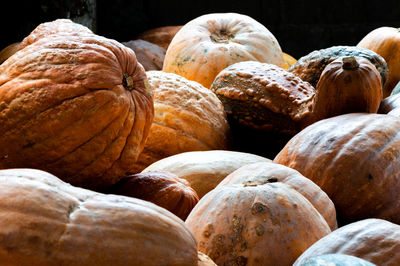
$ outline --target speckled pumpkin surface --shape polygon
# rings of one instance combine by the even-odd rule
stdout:
[[[325,237],[316,242],[299,257],[294,264],[294,266],[305,265],[309,264],[302,264],[311,258],[319,255],[335,253],[351,255],[365,260],[378,265],[384,265],[393,266],[400,265],[400,226],[385,220],[377,219],[365,219],[342,227],[334,231]]]
[[[91,33],[89,29],[68,20],[57,20],[38,26],[21,44],[21,49],[0,66],[0,168],[28,167],[46,170],[75,185],[95,189],[105,187],[115,182],[132,167],[143,147],[149,131],[153,117],[153,101],[144,69],[137,61],[133,51],[117,42]]]
[[[147,76],[151,87],[153,91],[155,115],[146,144],[143,151],[140,155],[138,160],[133,166],[133,172],[139,172],[149,165],[159,160],[169,156],[184,152],[193,151],[199,151],[219,149],[227,149],[229,145],[230,128],[222,104],[215,94],[198,83],[191,81],[172,73],[167,73],[160,71],[148,71]]]
[[[325,191],[335,205],[337,213],[339,225],[372,217],[385,219],[400,224],[400,198],[399,194],[400,162],[400,118],[389,115],[377,114],[354,113],[334,117],[316,122],[303,130],[291,139],[275,158],[274,162],[285,165],[298,171],[318,185]]]
[[[298,192],[285,184],[278,182],[255,186],[249,185],[230,185],[222,186],[211,191],[201,199],[192,211],[185,222],[194,234],[198,242],[198,249],[207,255],[218,265],[292,265],[299,255],[316,241],[331,232],[325,220],[309,201]]]
[[[178,265],[182,266],[197,265],[198,256],[196,240],[183,221],[165,209],[146,201],[123,196],[107,195],[72,186],[45,172],[31,169],[0,170],[0,264],[17,266],[32,265],[65,265],[72,266],[85,265],[89,266],[148,265]]]
[[[298,59],[296,63],[292,65],[288,71],[298,76],[303,80],[310,83],[315,89],[321,74],[326,66],[327,65],[339,57],[346,56],[357,56],[365,58],[369,60],[377,69],[381,76],[382,87],[388,78],[389,70],[386,62],[381,56],[374,52],[370,50],[364,48],[353,46],[335,46],[328,48],[314,51]]]

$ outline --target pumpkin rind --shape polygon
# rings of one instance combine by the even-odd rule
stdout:
[[[72,186],[45,172],[31,169],[0,170],[0,185],[2,193],[0,195],[0,265],[68,265],[72,266],[83,265],[116,265],[197,265],[198,254],[196,240],[183,221],[168,211],[149,202],[123,196],[107,195]]]
[[[275,158],[274,162],[285,165],[298,171],[318,185],[325,191],[335,205],[337,213],[339,225],[371,217],[382,218],[396,223],[400,223],[400,198],[398,193],[400,185],[397,181],[400,175],[400,151],[398,147],[400,143],[400,118],[388,115],[376,114],[354,113],[339,116],[319,121],[306,128],[292,138]]]
[[[18,42],[16,42],[9,45],[1,50],[0,51],[0,64],[1,64],[5,61],[16,52],[19,50],[20,43]]]
[[[214,13],[201,16],[192,20],[183,26],[177,33],[172,40],[167,50],[163,67],[163,71],[168,72],[175,73],[191,80],[197,81],[205,87],[209,89],[214,79],[221,70],[234,63],[251,60],[274,64],[283,67],[284,63],[282,52],[278,42],[271,32],[261,24],[248,16],[235,13]]]
[[[326,255],[321,255],[309,258],[304,262],[299,265],[302,266],[325,266],[329,265],[348,266],[376,266],[376,264],[373,264],[365,260],[353,256],[341,254],[324,254]]]
[[[399,107],[400,107],[400,94],[394,94],[383,99],[380,103],[379,110],[378,108],[378,113],[385,114],[387,114],[393,110]]]
[[[322,238],[305,251],[295,262],[294,266],[302,265],[305,261],[314,256],[326,254],[345,254],[357,257],[378,265],[400,265],[400,226],[381,219],[365,219],[339,228],[328,235]]]
[[[157,45],[167,50],[168,47],[173,38],[176,34],[182,27],[183,26],[161,26],[163,27],[159,27],[144,31],[137,36],[138,38],[149,42]]]
[[[220,182],[216,188],[227,185],[238,184],[249,186],[280,182],[290,186],[310,201],[317,210],[325,219],[331,229],[334,230],[337,228],[336,214],[335,207],[325,192],[320,189],[317,185],[307,178],[302,175],[297,171],[288,167],[278,164],[270,162],[259,162],[242,166],[228,175]]]
[[[314,51],[298,59],[298,61],[293,65],[292,65],[288,71],[298,76],[303,80],[310,83],[315,89],[321,74],[327,65],[339,57],[348,56],[357,56],[365,58],[369,60],[376,68],[380,74],[381,78],[382,86],[385,84],[389,74],[388,66],[384,58],[379,55],[371,50],[360,47],[352,46],[334,46],[328,48]]]
[[[288,54],[283,52],[283,56],[285,63],[283,68],[286,70],[288,70],[291,66],[297,62],[297,60],[295,58]]]
[[[317,210],[299,193],[285,184],[277,182],[258,186],[228,185],[222,186],[211,191],[201,199],[192,211],[185,222],[192,231],[198,241],[198,249],[207,255],[218,265],[291,265],[301,253],[316,241],[330,232],[329,226]]]
[[[139,40],[134,40],[121,43],[133,50],[139,63],[143,66],[146,71],[155,70],[162,70],[163,63],[165,56],[165,49],[149,42],[143,40],[137,39]]]
[[[45,170],[54,174],[74,185],[95,189],[104,188],[115,182],[132,167],[143,147],[149,131],[153,117],[153,101],[143,67],[137,63],[134,51],[115,41],[93,34],[87,29],[82,32],[82,26],[63,20],[57,20],[39,26],[21,44],[21,49],[0,66],[0,141],[0,168],[30,167]],[[48,28],[66,28],[75,33],[61,32],[48,35]]]

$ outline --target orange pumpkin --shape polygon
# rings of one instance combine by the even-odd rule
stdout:
[[[12,55],[19,50],[20,43],[18,42],[17,42],[9,45],[0,51],[0,64],[1,64],[6,60]]]
[[[180,29],[171,42],[167,50],[163,68],[163,71],[175,73],[191,80],[197,81],[209,89],[214,79],[221,70],[234,63],[251,60],[275,64],[282,67],[284,66],[284,61],[281,49],[278,42],[271,32],[261,24],[248,16],[234,13],[216,13],[201,16],[187,23]]]
[[[94,189],[104,188],[115,182],[130,170],[144,146],[153,118],[153,101],[144,69],[137,61],[134,52],[120,43],[94,34],[88,29],[69,20],[62,19],[40,25],[27,37],[21,42],[21,49],[0,66],[0,164],[0,168],[30,167],[45,170],[72,184]]]
[[[297,62],[297,60],[295,58],[288,54],[283,52],[283,56],[285,63],[283,67],[286,70],[288,70],[291,66]]]

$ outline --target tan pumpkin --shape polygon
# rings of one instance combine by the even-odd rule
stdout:
[[[349,255],[363,259],[377,265],[400,265],[400,226],[382,219],[367,219],[355,222],[342,227],[332,232],[315,243],[304,252],[295,262],[293,266],[308,265],[304,264],[308,259],[325,254],[344,254]],[[347,265],[357,265],[355,264],[344,264]]]
[[[270,162],[271,160],[254,154],[224,150],[211,150],[209,151],[202,151],[186,152],[167,157],[153,163],[143,170],[143,172],[154,171],[163,171],[170,172],[176,175],[180,178],[187,179],[200,198],[213,189],[229,174],[243,165],[259,162]]]
[[[1,64],[16,52],[19,50],[20,43],[18,41],[7,46],[0,51],[0,64]]]
[[[69,20],[62,19],[40,25],[27,37],[21,43],[20,50],[0,65],[0,145],[0,168],[12,168],[25,167],[41,169],[52,173],[72,184],[94,189],[104,188],[115,182],[129,171],[144,146],[153,118],[153,101],[144,69],[137,61],[133,51],[117,42],[94,34],[88,29]]]
[[[224,109],[220,101],[215,94],[198,83],[191,81],[172,73],[167,73],[160,71],[148,71],[147,76],[153,91],[155,115],[146,144],[136,163],[132,165],[132,172],[139,172],[151,164],[163,158],[184,152],[193,151],[200,151],[218,149],[228,149],[230,138],[230,130]]]
[[[251,60],[274,64],[283,67],[285,63],[283,58],[282,51],[277,40],[270,31],[257,21],[245,15],[234,13],[214,13],[201,16],[190,21],[181,28],[172,40],[167,50],[163,68],[163,71],[168,72],[175,73],[191,80],[197,81],[209,89],[214,79],[221,70],[234,63]]]
[[[90,266],[115,265],[197,265],[198,256],[196,240],[183,221],[168,211],[149,202],[123,196],[107,195],[72,186],[50,174],[42,171],[29,169],[0,170],[0,250],[0,265],[67,265],[71,266],[86,265]]]
[[[230,185],[222,186],[211,191],[201,199],[189,215],[185,222],[194,234],[198,242],[198,249],[207,255],[218,265],[292,265],[299,255],[316,241],[332,232],[325,220],[309,201],[298,192],[287,185],[279,182],[260,185]]]
[[[334,117],[316,122],[303,130],[291,139],[273,161],[299,171],[303,175],[310,179],[325,191],[335,205],[337,213],[339,225],[345,224],[367,218],[380,218],[396,223],[400,223],[400,199],[399,194],[400,184],[398,180],[400,173],[400,152],[399,148],[400,142],[400,118],[389,115],[377,114],[353,113]]]
[[[147,30],[141,33],[136,38],[141,39],[157,45],[167,50],[168,47],[173,38],[176,34],[182,27],[183,26],[161,26],[163,27],[159,27]]]
[[[384,58],[388,66],[389,70],[389,75],[387,81],[384,86],[383,91],[383,97],[385,98],[389,96],[396,85],[400,80],[400,66],[399,62],[400,58],[400,49],[397,48],[400,44],[400,35],[399,28],[389,27],[380,27],[368,33],[357,45],[358,47],[362,47],[370,50],[375,52]]]
[[[280,182],[288,185],[297,191],[310,201],[310,202],[325,219],[331,229],[334,230],[337,228],[336,214],[335,207],[325,192],[320,189],[321,188],[307,178],[302,175],[297,171],[288,167],[278,164],[270,162],[259,162],[242,166],[228,175],[220,182],[216,188],[227,185],[240,184],[247,186],[263,185],[264,184]]]
[[[128,175],[107,189],[107,194],[114,194],[132,197],[152,202],[153,203],[168,210],[183,220],[185,220],[190,212],[199,200],[196,192],[191,187],[187,180],[179,178],[174,174],[168,172],[156,171],[150,171],[148,172]]]
[[[165,56],[165,49],[161,47],[151,43],[143,40],[138,39],[130,41],[121,43],[130,48],[134,51],[138,61],[144,68],[146,71],[155,70],[162,70],[163,63]]]

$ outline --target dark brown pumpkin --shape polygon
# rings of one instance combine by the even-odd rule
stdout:
[[[295,169],[321,187],[328,195],[335,205],[337,213],[339,225],[372,217],[385,219],[400,224],[400,197],[398,192],[400,188],[399,178],[400,174],[400,118],[388,115],[376,114],[354,113],[339,116],[319,121],[309,126],[293,137],[275,158],[274,162],[282,164]]]

